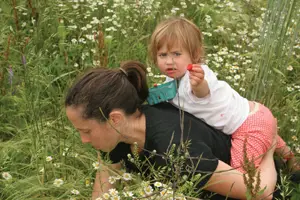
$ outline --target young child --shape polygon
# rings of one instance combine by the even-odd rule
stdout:
[[[231,166],[242,171],[243,157],[243,145],[247,137],[247,154],[250,160],[253,158],[256,166],[260,164],[262,157],[268,150],[272,144],[274,130],[272,130],[276,121],[269,109],[263,105],[256,102],[250,101],[240,95],[225,82],[219,80],[208,66],[203,64],[204,51],[203,47],[202,34],[198,27],[190,21],[184,18],[170,18],[158,24],[152,35],[149,47],[149,54],[151,59],[158,67],[161,72],[167,76],[167,82],[175,79],[179,80],[178,94],[170,101],[174,105],[181,108],[206,122],[208,124],[216,128],[221,130],[226,134],[232,135],[232,142],[231,155],[233,155],[231,161]],[[277,142],[276,152],[283,156],[284,160],[293,159],[294,155],[284,141],[278,135]]]

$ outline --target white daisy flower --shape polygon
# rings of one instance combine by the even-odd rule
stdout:
[[[124,196],[127,197],[133,197],[133,192],[129,191],[127,192],[123,192]]]
[[[55,179],[53,185],[57,187],[59,187],[64,184],[64,181],[61,179]]]
[[[112,196],[117,196],[118,195],[118,191],[116,189],[112,188],[110,189],[109,190],[109,194]]]
[[[50,162],[54,159],[50,156],[47,156],[46,159],[47,162]]]
[[[145,186],[144,190],[147,195],[151,195],[153,193],[153,189],[150,185],[146,187]]]
[[[96,170],[100,168],[100,164],[97,160],[97,162],[95,162],[92,164],[95,170]]]
[[[110,176],[108,179],[108,180],[110,184],[114,184],[116,182],[116,178],[114,176]]]
[[[291,65],[287,67],[288,72],[289,71],[292,71],[293,69],[293,67]]]
[[[111,196],[107,193],[105,193],[102,195],[104,199],[109,199],[110,197]]]
[[[2,176],[5,180],[9,180],[13,178],[12,177],[9,172],[4,172],[3,171]]]
[[[160,182],[155,182],[154,185],[156,187],[162,187],[162,183]]]
[[[120,200],[120,196],[116,195],[116,196],[111,197],[111,200]]]
[[[78,190],[74,189],[73,190],[72,188],[71,193],[75,195],[79,195],[80,193]]]
[[[130,173],[124,173],[123,175],[123,179],[126,181],[132,180],[132,177]]]

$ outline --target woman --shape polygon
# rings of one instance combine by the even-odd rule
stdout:
[[[109,153],[113,168],[120,168],[120,161],[124,160],[126,165],[129,170],[135,170],[128,160],[127,154],[134,151],[134,145],[137,144],[140,150],[140,154],[146,157],[150,157],[148,152],[156,151],[156,156],[150,158],[150,162],[158,166],[165,166],[167,161],[159,155],[163,155],[168,149],[171,143],[175,144],[179,147],[180,142],[190,140],[191,142],[188,149],[189,156],[196,159],[190,159],[185,165],[192,166],[197,166],[196,170],[206,177],[196,186],[200,189],[204,186],[205,190],[233,198],[242,199],[246,199],[246,187],[244,183],[242,173],[232,169],[229,165],[230,159],[230,136],[225,135],[192,116],[186,113],[182,116],[177,109],[167,103],[161,104],[154,106],[142,105],[148,95],[148,90],[146,80],[146,72],[145,68],[140,62],[128,61],[118,70],[99,68],[86,73],[80,80],[71,87],[67,95],[65,103],[67,116],[76,129],[79,131],[83,143],[91,143],[93,147],[102,151]],[[276,182],[276,172],[273,159],[274,147],[266,153],[259,168],[261,176],[260,184],[261,188],[266,188],[260,198],[272,199],[272,194],[274,190]],[[112,186],[108,184],[108,173],[104,169],[101,174],[97,174],[93,196],[95,199],[99,192],[103,192]],[[188,172],[183,169],[182,175]],[[200,163],[197,162],[199,157],[201,157]]]

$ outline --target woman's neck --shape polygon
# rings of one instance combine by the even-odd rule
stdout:
[[[131,145],[137,143],[139,149],[140,148],[144,148],[145,141],[146,135],[146,118],[144,114],[140,113],[140,111],[136,111],[133,115],[129,117],[127,122],[128,124],[123,132],[124,137],[123,138],[123,142],[127,143]]]

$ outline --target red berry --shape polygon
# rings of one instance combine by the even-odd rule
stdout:
[[[193,66],[194,65],[190,64],[187,66],[187,70],[190,71],[192,70]]]
[[[157,87],[158,85],[159,84],[155,83],[154,82],[153,87]]]

